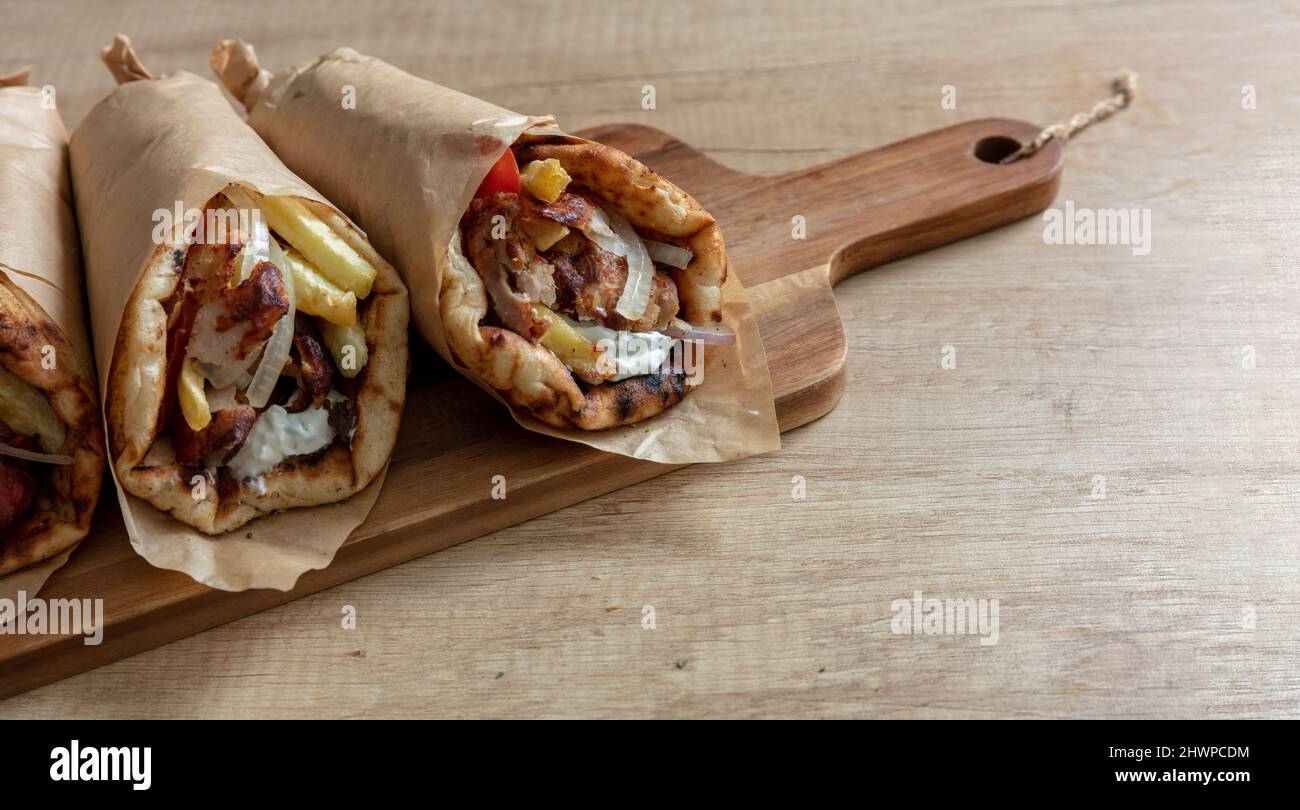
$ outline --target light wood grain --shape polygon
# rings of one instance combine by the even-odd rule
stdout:
[[[1084,207],[1150,207],[1155,225],[1151,255],[1135,257],[1127,247],[1046,246],[1034,220],[850,278],[835,289],[847,335],[849,374],[842,404],[824,419],[786,435],[782,453],[720,467],[688,468],[4,702],[0,716],[611,715],[1097,716],[1300,715],[1297,374],[1296,141],[1300,100],[1294,82],[1298,17],[1271,4],[1046,5],[672,4],[575,3],[550,6],[339,4],[301,15],[302,3],[213,6],[160,15],[158,4],[125,2],[111,11],[58,3],[5,7],[0,68],[33,61],[37,80],[54,82],[70,125],[111,85],[93,55],[120,27],[163,69],[201,70],[211,40],[242,33],[287,62],[345,43],[513,108],[552,111],[570,128],[630,120],[667,130],[736,170],[784,173],[966,119],[1000,115],[1047,123],[1090,105],[1123,65],[1142,73],[1144,95],[1134,108],[1069,146],[1060,198]],[[896,637],[889,632],[890,601],[919,589],[933,596],[1002,599],[1000,644],[980,648],[971,637]],[[358,608],[358,630],[339,629],[342,605]],[[659,108],[640,110],[640,87],[655,84]],[[656,606],[658,629],[641,630],[641,605]],[[957,110],[940,108],[942,85],[957,86]],[[806,477],[808,499],[791,500],[792,476]],[[1257,88],[1258,109],[1241,109],[1244,84]],[[940,368],[942,346],[957,348],[957,369]],[[1258,367],[1241,368],[1241,348],[1254,346]],[[1106,476],[1107,498],[1090,498],[1096,475]],[[1256,610],[1255,630],[1241,627],[1245,608]]]

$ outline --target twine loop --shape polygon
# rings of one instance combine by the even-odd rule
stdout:
[[[1093,124],[1106,119],[1128,107],[1137,94],[1138,78],[1135,72],[1125,69],[1112,83],[1112,96],[1099,102],[1086,112],[1077,114],[1066,122],[1055,124],[1044,129],[1030,141],[1024,144],[1015,152],[1000,161],[1001,164],[1008,164],[1033,155],[1054,138],[1064,145],[1072,138]]]

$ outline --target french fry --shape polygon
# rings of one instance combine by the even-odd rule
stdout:
[[[602,361],[602,354],[598,346],[577,331],[564,319],[544,305],[533,303],[532,308],[537,317],[547,323],[548,327],[539,340],[541,345],[553,352],[567,367],[588,381],[598,381],[608,378],[611,372],[607,361]]]
[[[368,351],[364,329],[358,324],[344,325],[325,323],[321,325],[322,336],[340,372],[346,377],[351,378],[356,377],[365,366],[368,360]]]
[[[62,452],[67,428],[55,413],[43,394],[38,390],[0,366],[0,419],[21,435],[36,436],[43,451],[52,454]]]
[[[207,427],[211,420],[211,415],[204,387],[205,381],[194,366],[191,358],[186,357],[182,364],[178,381],[178,398],[181,411],[188,426],[195,431],[199,431]]]
[[[521,185],[531,194],[538,199],[550,203],[555,202],[566,189],[572,178],[556,158],[549,158],[545,160],[534,160],[526,165],[520,175]]]
[[[317,217],[298,199],[285,196],[266,196],[261,199],[261,208],[271,228],[283,237],[330,281],[343,290],[354,293],[357,298],[365,299],[369,294],[378,271],[373,267],[323,221]]]
[[[570,228],[552,220],[544,219],[524,219],[521,224],[538,251],[546,251],[570,233]]]
[[[345,292],[327,279],[296,250],[291,249],[285,253],[288,268],[292,274],[297,308],[307,314],[319,317],[331,323],[346,326],[356,323],[357,299],[352,291]]]

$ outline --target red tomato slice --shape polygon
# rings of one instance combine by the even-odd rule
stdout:
[[[476,198],[486,197],[499,192],[519,193],[521,188],[519,169],[513,151],[508,149],[489,171],[481,183],[474,196]]]

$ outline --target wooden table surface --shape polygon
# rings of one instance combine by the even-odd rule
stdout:
[[[1143,93],[1134,107],[1070,143],[1057,207],[1150,209],[1152,247],[1046,244],[1039,218],[847,279],[836,290],[850,345],[847,391],[833,414],[787,435],[781,452],[726,465],[687,468],[0,703],[0,717],[757,716],[975,717],[1300,716],[1300,260],[1297,256],[1300,119],[1300,14],[1279,4],[729,3],[686,2],[101,4],[0,2],[0,71],[33,62],[36,83],[53,83],[70,129],[113,85],[96,52],[122,29],[154,71],[206,71],[206,52],[219,37],[244,36],[272,68],[345,44],[516,110],[554,113],[568,129],[620,121],[663,128],[732,167],[763,174],[797,169],[963,120],[1000,115],[1051,124],[1100,100],[1120,67],[1139,72]],[[891,603],[919,592],[937,599],[998,599],[998,643],[983,646],[976,635],[895,635]],[[643,86],[655,86],[656,109],[641,109]],[[347,605],[356,609],[356,629],[340,626]],[[955,110],[943,105],[945,84],[955,88]]]

